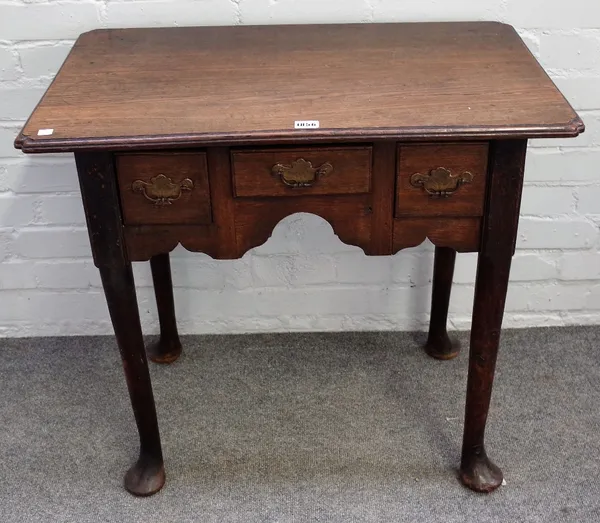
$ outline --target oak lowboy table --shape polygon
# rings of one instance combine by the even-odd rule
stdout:
[[[160,320],[160,341],[146,349],[151,360],[170,364],[181,352],[175,319],[169,252],[177,245],[221,259],[232,259],[265,242],[280,219],[297,212],[315,213],[328,221],[343,242],[361,247],[368,255],[389,255],[429,239],[436,245],[430,330],[426,350],[433,358],[450,359],[458,353],[447,334],[446,321],[456,251],[478,253],[460,478],[467,487],[487,493],[502,484],[502,471],[486,457],[484,438],[511,260],[515,248],[527,139],[535,137],[573,137],[584,131],[584,125],[510,26],[492,22],[359,25],[224,27],[97,30],[82,35],[15,142],[25,153],[74,152],[95,264],[99,268],[123,363],[140,439],[140,457],[125,476],[125,487],[135,495],[151,495],[163,487],[165,476],[158,427],[130,262],[150,260]]]

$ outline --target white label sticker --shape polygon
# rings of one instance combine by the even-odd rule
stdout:
[[[37,135],[40,136],[47,136],[52,135],[54,130],[52,129],[39,129]]]
[[[305,121],[295,121],[295,125],[294,128],[297,129],[316,129],[320,127],[320,124],[318,120],[307,120]]]

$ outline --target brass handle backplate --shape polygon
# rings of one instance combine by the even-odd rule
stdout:
[[[184,191],[191,191],[194,186],[193,181],[187,178],[177,183],[163,174],[159,174],[151,178],[149,182],[138,180],[134,181],[131,186],[133,191],[144,195],[144,197],[158,206],[166,206],[179,199]]]
[[[431,170],[429,174],[416,173],[411,176],[410,183],[413,187],[422,188],[433,198],[441,198],[451,196],[461,185],[472,182],[474,175],[467,171],[459,175],[452,175],[451,171],[443,167]]]
[[[333,171],[333,167],[331,163],[327,162],[317,168],[313,167],[312,163],[300,157],[289,165],[278,163],[272,167],[272,174],[280,177],[282,182],[288,186],[293,188],[302,187],[308,187],[313,185],[317,180],[319,176],[323,176],[329,174]]]

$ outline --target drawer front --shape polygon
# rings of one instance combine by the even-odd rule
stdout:
[[[488,143],[478,144],[443,144],[401,145],[398,149],[396,192],[396,216],[483,216],[488,156]]]
[[[235,196],[242,197],[292,196],[307,195],[352,194],[368,193],[371,189],[372,150],[370,146],[356,146],[358,147],[299,148],[264,149],[260,150],[238,150],[232,152],[232,164]]]
[[[173,152],[169,153],[125,154],[117,155],[116,163],[124,223],[130,225],[177,224],[211,224],[211,208],[206,155],[202,153]]]

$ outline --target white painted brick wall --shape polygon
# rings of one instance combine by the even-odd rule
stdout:
[[[332,22],[438,21],[447,20],[501,20],[515,25],[527,44],[585,120],[588,131],[577,140],[535,140],[530,144],[517,252],[513,264],[505,325],[516,327],[600,323],[600,2],[587,0],[455,0],[179,0],[0,0],[0,336],[111,333],[111,328],[97,272],[92,263],[73,161],[69,155],[25,156],[13,148],[12,141],[79,34],[98,27]],[[408,329],[425,327],[428,317],[433,250],[430,243],[389,257],[367,258],[359,249],[341,244],[325,221],[310,215],[293,215],[278,225],[269,241],[238,260],[217,262],[204,255],[191,255],[178,247],[172,261],[179,322],[183,333],[301,330]],[[477,255],[458,255],[450,318],[457,328],[469,327]],[[142,319],[146,332],[158,332],[148,263],[134,265]]]
[[[72,42],[58,42],[57,41],[44,43],[32,42],[28,44],[25,43],[16,50],[20,59],[20,63],[24,78],[35,80],[44,77],[52,77],[56,72],[66,57],[72,46]],[[40,83],[47,84],[42,79]]]
[[[19,76],[17,54],[16,52],[9,48],[0,48],[0,81],[16,80]]]

